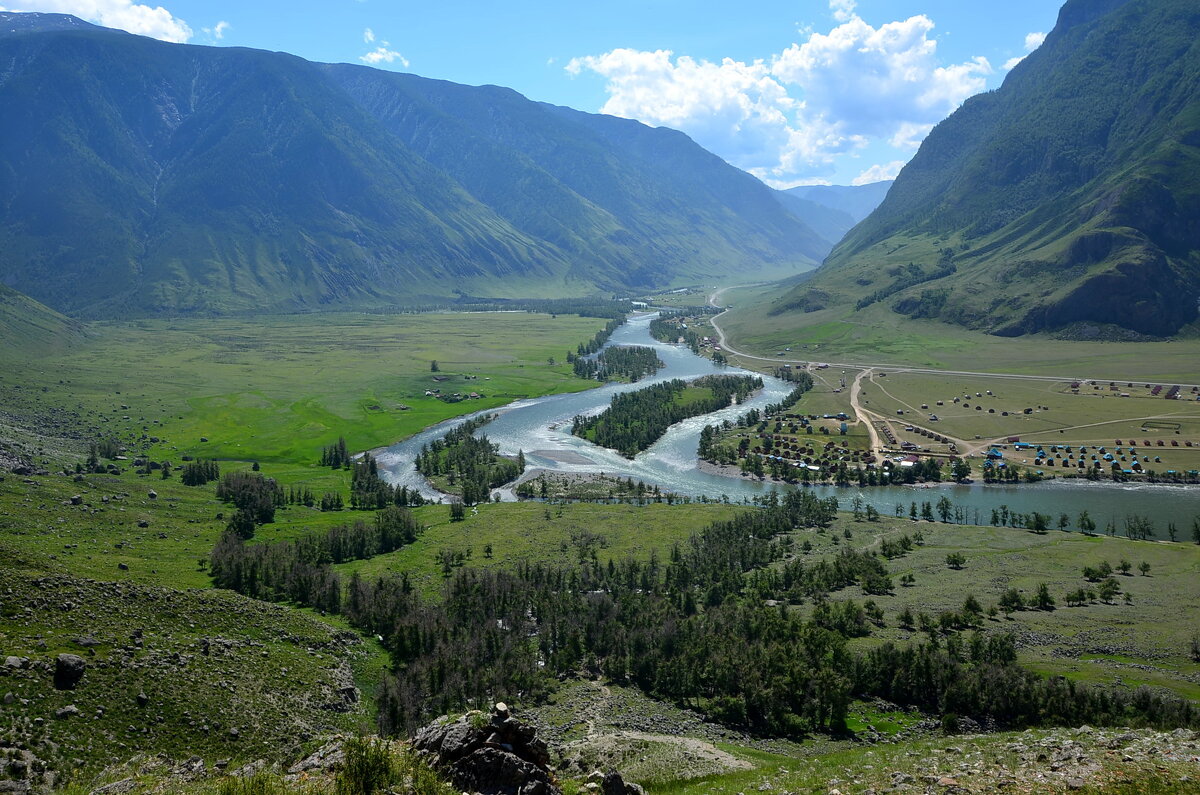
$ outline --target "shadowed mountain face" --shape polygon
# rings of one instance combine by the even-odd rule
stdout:
[[[803,311],[804,293],[818,290],[838,304],[862,309],[881,303],[902,314],[945,320],[1007,336],[1082,323],[1114,325],[1145,334],[1169,335],[1196,319],[1200,277],[1200,7],[1193,0],[1069,0],[1044,45],[1015,67],[999,90],[974,97],[932,131],[877,210],[845,237],[812,280],[778,301],[777,311]]]
[[[60,14],[0,14],[0,265],[0,281],[58,310],[91,317],[395,304],[451,296],[536,297],[584,295],[735,277],[780,276],[812,268],[830,245],[778,204],[769,188],[702,149],[681,133],[535,103],[501,87],[470,87],[357,67],[320,65],[277,52],[167,44],[97,27]]]

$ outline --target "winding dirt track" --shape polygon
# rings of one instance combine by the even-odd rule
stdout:
[[[1049,376],[912,367],[894,364],[870,363],[828,362],[828,366],[860,370],[851,387],[850,401],[858,421],[865,424],[870,436],[872,451],[881,456],[885,450],[873,421],[889,422],[890,418],[863,408],[859,399],[862,380],[876,369],[885,368],[889,372],[900,373],[904,372],[1022,380],[1043,382],[1086,381],[1107,381],[1113,379],[1100,377],[1091,378],[1077,375],[1061,376]],[[743,358],[776,363],[810,366],[812,362],[805,360],[758,356],[740,351],[730,346],[725,333],[717,321],[730,310],[726,310],[710,318],[721,348],[726,352]],[[974,454],[1005,440],[1006,436],[980,440],[966,440],[950,438],[956,443],[962,456]],[[1070,430],[1142,420],[1192,418],[1190,415],[1163,414],[1137,418],[1125,418],[1068,427],[1062,430]],[[708,298],[708,305],[719,308],[720,295],[733,287],[725,287],[713,291]],[[1197,384],[1178,384],[1182,388],[1191,388]]]
[[[590,683],[599,696],[584,709],[586,737],[571,744],[572,749],[589,744],[603,746],[610,743],[619,744],[622,739],[658,743],[677,748],[723,771],[753,769],[752,764],[716,747],[713,743],[694,737],[651,733],[632,730],[600,731],[596,722],[607,713],[610,707],[611,691],[604,683],[598,680]]]

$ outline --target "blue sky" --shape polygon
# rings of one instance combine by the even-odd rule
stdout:
[[[760,0],[750,3],[668,0],[613,0],[591,3],[536,0],[514,3],[455,0],[440,3],[375,0],[161,0],[144,6],[130,0],[0,0],[8,9],[70,12],[97,23],[174,41],[286,51],[312,60],[360,63],[462,83],[506,85],[533,99],[680,128],[707,148],[777,187],[820,182],[847,184],[892,176],[912,155],[928,130],[970,95],[999,86],[1013,63],[1029,52],[1052,27],[1060,4],[1052,0],[1009,0],[1001,5],[970,0]]]

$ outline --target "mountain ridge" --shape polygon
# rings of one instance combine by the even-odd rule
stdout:
[[[291,55],[248,49],[169,44],[81,23],[63,15],[0,14],[0,93],[10,121],[0,132],[0,256],[0,281],[70,315],[104,317],[407,304],[462,295],[540,298],[626,292],[747,275],[786,275],[815,267],[831,245],[776,203],[770,188],[701,149],[681,133],[533,102],[506,88],[464,86],[357,66],[312,63]]]
[[[820,291],[828,298],[820,305],[856,306],[855,312],[880,304],[904,315],[942,320],[1006,336],[1057,329],[1079,322],[1119,326],[1143,334],[1168,337],[1195,319],[1200,287],[1200,199],[1195,188],[1200,174],[1200,10],[1183,0],[1115,0],[1095,5],[1070,0],[1044,44],[1011,71],[1000,89],[973,97],[933,130],[898,178],[882,204],[838,244],[811,281],[774,302],[776,312],[814,306],[803,291]]]

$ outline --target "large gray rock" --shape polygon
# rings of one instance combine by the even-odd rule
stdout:
[[[86,663],[83,658],[72,654],[59,654],[56,660],[54,679],[54,688],[61,690],[74,689],[84,675],[86,668]]]
[[[645,795],[643,788],[639,785],[635,783],[625,782],[621,774],[617,770],[612,770],[604,775],[601,784],[601,792],[605,795]]]
[[[488,718],[477,711],[452,722],[444,717],[420,730],[413,739],[413,748],[435,767],[447,775],[459,789],[489,795],[562,795],[548,769],[549,756],[546,745],[536,737],[536,730],[511,716],[502,704]]]

